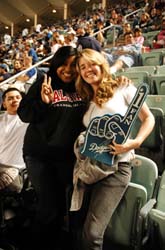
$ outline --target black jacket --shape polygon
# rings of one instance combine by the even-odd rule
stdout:
[[[52,82],[52,86],[54,93],[55,98],[53,103],[48,105],[41,101],[41,87],[43,80],[43,74],[39,73],[36,81],[31,87],[26,95],[22,100],[20,106],[18,110],[18,114],[23,122],[30,123],[27,129],[25,136],[23,150],[24,155],[34,156],[39,158],[48,159],[46,158],[62,161],[69,161],[74,159],[73,148],[74,143],[79,133],[83,130],[82,119],[86,108],[84,103],[76,93],[74,88],[74,84],[63,84],[59,82]]]

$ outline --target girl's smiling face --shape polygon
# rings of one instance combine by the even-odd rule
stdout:
[[[101,67],[95,63],[90,62],[83,57],[81,57],[79,61],[79,72],[84,81],[91,85],[99,85],[102,79],[102,74]]]
[[[77,75],[75,64],[75,56],[70,56],[65,62],[64,64],[57,68],[57,74],[60,79],[65,83],[69,83],[73,81],[73,79],[74,81]]]

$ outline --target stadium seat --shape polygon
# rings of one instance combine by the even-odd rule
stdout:
[[[109,44],[113,44],[113,46],[118,36],[119,31],[116,29],[115,30],[115,26],[111,27],[111,28],[107,30],[106,35],[106,42],[109,46]]]
[[[161,174],[164,169],[165,151],[164,128],[164,113],[162,108],[152,107],[150,107],[150,109],[155,118],[155,124],[154,128],[151,133],[146,139],[141,146],[141,147],[135,150],[137,154],[143,155],[144,156],[149,157],[157,163],[159,172]],[[140,119],[139,121],[138,117],[133,126],[132,133],[132,134],[133,139],[136,135],[139,129],[140,125]]]
[[[143,244],[142,240],[145,234],[145,232],[149,230],[146,222],[144,227],[144,221],[148,221],[141,215],[141,211],[144,205],[151,202],[150,206],[153,207],[153,204],[155,204],[155,199],[151,199],[154,193],[155,186],[158,176],[158,171],[156,163],[144,156],[137,155],[133,161],[133,172],[131,181],[124,196],[112,217],[107,229],[105,233],[104,248],[102,249],[108,250],[112,245],[120,247],[116,249],[123,249],[124,246],[127,249],[133,249],[140,250]]]
[[[20,175],[22,176],[23,180],[23,187],[20,193],[13,191],[7,188],[5,189],[0,190],[0,250],[14,250],[18,249],[8,237],[6,239],[6,235],[10,235],[10,230],[13,230],[16,226],[17,230],[19,227],[21,231],[25,225],[26,224],[23,224],[28,222],[27,226],[30,225],[33,215],[35,212],[35,203],[36,199],[35,192],[28,177],[27,170],[25,169],[21,171]]]
[[[156,150],[160,150],[160,146],[162,145],[163,141],[163,124],[164,114],[163,109],[154,107],[151,107],[150,109],[155,118],[155,124],[154,128],[151,133],[146,139],[143,143],[141,147],[146,147],[149,149]],[[137,119],[134,124],[132,131],[132,137],[134,138],[136,135],[139,129],[140,125],[140,121],[141,120]]]
[[[156,31],[152,31],[145,33],[143,33],[144,39],[144,46],[147,46],[152,47],[153,45],[153,41],[158,33],[161,31],[158,30]]]
[[[161,177],[160,184],[158,192],[157,201],[155,206],[149,213],[149,218],[151,226],[151,249],[159,249],[164,250],[165,248],[165,171],[164,171]]]
[[[140,71],[144,72],[142,71],[148,72],[149,75],[157,73],[156,72],[156,67],[151,65],[152,66],[136,66],[128,68],[125,68],[125,72],[142,72]]]
[[[127,72],[127,70],[123,72],[119,72],[117,75],[117,76],[122,75],[127,77],[132,80],[133,84],[137,87],[140,85],[138,84],[144,83],[148,84],[149,88],[149,94],[150,92],[150,80],[149,73],[146,71],[135,71],[137,72],[130,71],[128,70]]]
[[[161,51],[154,51],[152,52],[153,51],[149,52],[150,53],[146,52],[141,54],[142,65],[145,66],[153,66],[162,65],[163,61],[163,52]]]
[[[156,74],[164,74],[165,76],[165,65],[158,65],[156,68]]]
[[[154,107],[163,109],[164,115],[165,113],[165,95],[149,95],[151,94],[147,95],[146,102],[149,107],[150,108]]]
[[[165,95],[165,73],[163,74],[159,74],[151,75],[150,80],[151,78],[151,84],[152,94]]]
[[[163,127],[162,131],[164,140],[165,140],[165,95],[147,95],[146,102],[150,109],[151,108],[158,108],[162,109],[164,113],[163,120]]]

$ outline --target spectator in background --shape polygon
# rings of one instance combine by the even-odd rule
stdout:
[[[111,74],[115,73],[123,68],[127,67],[131,67],[134,65],[139,65],[140,61],[140,57],[142,48],[142,45],[138,43],[136,43],[134,37],[133,32],[128,32],[124,34],[125,40],[125,45],[121,46],[113,47],[110,49],[109,48],[105,49],[105,52],[107,52],[107,59],[110,65],[111,65],[110,70]]]
[[[7,49],[10,47],[12,40],[11,35],[7,33],[5,33],[4,36],[4,43]]]
[[[27,51],[28,56],[32,57],[32,64],[34,64],[38,62],[38,58],[37,54],[35,50],[29,42],[26,42],[25,45],[25,49],[24,47],[25,51],[26,53]]]
[[[35,32],[39,34],[40,34],[42,26],[41,24],[37,24],[35,28]]]
[[[135,28],[134,31],[134,38],[135,42],[141,44],[139,45],[143,46],[144,40],[144,36],[142,34],[142,30],[139,28]]]
[[[0,82],[2,82],[6,80],[11,77],[11,73],[8,72],[8,67],[7,65],[3,63],[4,64],[0,64]],[[2,96],[4,91],[8,88],[9,84],[10,83],[2,84],[4,83],[0,84],[0,107],[1,109],[2,101]]]
[[[24,73],[20,75],[16,78],[15,78],[14,82],[11,83],[11,86],[14,87],[18,88],[21,92],[27,92],[28,89],[33,83],[36,80],[37,76],[37,69],[35,68],[31,68],[33,69],[30,69]],[[25,53],[23,60],[17,59],[14,63],[14,67],[17,72],[18,73],[22,71],[31,67],[32,65],[32,58],[28,56]]]
[[[153,42],[153,48],[155,49],[160,48],[164,48],[165,46],[165,17],[162,18],[161,28],[160,32],[157,34]]]
[[[156,15],[153,17],[151,17],[152,23],[153,24],[149,27],[148,31],[154,31],[162,29],[161,28],[162,13],[162,11],[161,7],[157,7],[156,10]]]
[[[151,27],[153,24],[153,22],[151,18],[150,17],[149,13],[145,12],[143,12],[140,17],[139,24],[138,22],[138,27],[141,28],[142,32],[142,33],[146,33],[146,32],[150,31]]]
[[[22,71],[23,69],[23,59],[15,59],[13,63],[13,70],[12,75],[14,75]]]
[[[106,58],[107,59],[110,66],[110,71],[112,74],[117,72],[119,70],[126,67],[130,67],[134,65],[138,65],[140,63],[139,61],[141,53],[142,46],[140,44],[136,43],[133,36],[133,32],[128,32],[126,33],[125,34],[125,45],[121,46],[111,47],[113,48],[107,48],[103,49],[100,44],[95,38],[91,37],[84,37],[79,40],[77,45],[78,50],[83,50],[81,49],[89,48],[97,51],[103,53]]]
[[[90,48],[100,52],[102,51],[102,49],[101,45],[98,40],[97,41],[95,37],[84,36],[84,37],[79,38],[77,42],[77,47],[79,51],[80,51],[85,48]]]
[[[0,144],[0,190],[6,188],[10,190],[20,192],[23,184],[23,181],[20,174],[23,169],[25,169],[25,164],[23,158],[22,152],[23,142],[25,132],[28,125],[22,122],[17,114],[17,110],[19,105],[22,98],[22,94],[18,89],[14,88],[8,88],[3,94],[2,99],[3,97],[3,107],[6,111],[0,115],[0,139],[1,137]]]
[[[22,31],[22,37],[25,38],[28,36],[29,32],[28,28],[24,28]]]
[[[41,60],[45,59],[50,56],[52,55],[52,53],[50,45],[47,43],[45,45],[44,43],[43,50],[43,58],[42,56]],[[42,70],[43,72],[47,72],[49,69],[51,59],[47,61],[46,61],[39,65],[38,69]]]
[[[55,53],[58,49],[64,45],[64,36],[62,35],[58,35],[60,36],[53,37],[51,41],[51,53],[54,54],[55,54]]]
[[[122,34],[120,34],[116,40],[116,46],[120,46],[125,44],[125,38],[124,37],[125,33],[130,32],[132,32],[132,29],[131,24],[126,22],[126,23],[123,24]]]
[[[8,66],[4,63],[0,64],[0,82],[1,82],[7,79],[11,76],[11,73],[7,71],[9,71],[9,70]]]

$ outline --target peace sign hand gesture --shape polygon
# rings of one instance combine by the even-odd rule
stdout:
[[[53,100],[53,90],[51,86],[51,77],[47,77],[46,73],[44,76],[44,82],[42,83],[41,94],[42,101],[47,104],[50,104]]]

